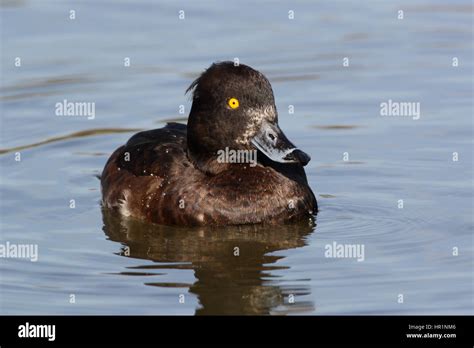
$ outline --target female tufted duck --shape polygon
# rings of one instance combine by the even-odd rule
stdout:
[[[103,203],[104,207],[118,210],[121,214],[161,224],[184,225],[231,225],[265,223],[277,224],[306,217],[317,212],[317,202],[308,184],[303,167],[311,158],[292,144],[280,129],[271,85],[263,74],[243,64],[235,66],[232,61],[212,64],[187,90],[193,92],[193,101],[187,124],[170,123],[164,128],[137,133],[113,153],[106,164],[101,177]]]

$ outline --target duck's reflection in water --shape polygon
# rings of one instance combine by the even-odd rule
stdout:
[[[139,221],[123,218],[112,212],[103,209],[104,232],[110,240],[122,243],[120,254],[124,256],[154,261],[158,264],[133,267],[137,271],[145,273],[155,270],[178,269],[193,269],[196,281],[189,287],[189,291],[197,296],[201,306],[196,310],[196,314],[224,315],[255,314],[285,314],[289,312],[301,313],[314,310],[313,302],[302,300],[301,296],[309,294],[310,289],[302,275],[284,279],[272,273],[276,270],[290,268],[286,266],[276,266],[275,262],[285,256],[270,255],[273,252],[306,246],[305,238],[316,228],[313,220],[290,225],[270,226],[255,225],[249,226],[230,226],[219,228],[202,227],[194,228],[180,228],[147,224]],[[160,286],[184,286],[181,284],[150,282],[145,285]],[[134,274],[128,270],[125,274]]]

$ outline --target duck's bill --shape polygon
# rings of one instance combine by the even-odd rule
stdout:
[[[285,163],[299,163],[304,166],[310,161],[310,156],[297,148],[289,141],[277,124],[273,124],[269,122],[265,122],[262,126],[260,130],[251,141],[254,146],[272,160],[276,162]]]

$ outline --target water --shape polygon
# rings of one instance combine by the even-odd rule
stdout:
[[[1,242],[38,244],[38,262],[15,258],[1,259],[1,314],[462,314],[473,313],[472,38],[472,5],[469,1],[367,2],[360,4],[328,1],[304,2],[223,3],[210,1],[151,4],[145,1],[62,2],[52,1],[3,1],[1,9],[2,30],[1,141]],[[191,104],[184,92],[195,76],[212,62],[236,58],[266,74],[273,85],[281,126],[290,139],[313,157],[306,169],[311,188],[316,192],[321,209],[316,221],[276,227],[252,226],[214,229],[206,228],[190,229],[153,226],[134,221],[125,221],[101,211],[99,175],[110,153],[139,129],[162,127],[168,120],[185,120]],[[55,104],[64,100],[96,102],[96,118],[55,116]],[[380,116],[380,103],[390,100],[421,103],[421,118]],[[334,243],[364,245],[364,260],[325,257],[326,246]],[[178,20],[178,10],[185,10],[185,20]],[[397,19],[397,10],[404,9],[404,20]],[[295,10],[295,20],[288,20],[288,10]],[[70,9],[76,10],[76,20],[69,20]],[[21,67],[14,67],[15,57],[21,57]],[[185,106],[186,115],[178,114],[180,104]],[[123,67],[125,58],[130,57],[131,67]],[[343,67],[343,57],[349,57],[349,67]],[[452,67],[453,56],[459,59],[459,66]],[[295,114],[288,114],[288,105],[294,105]],[[234,248],[239,246],[240,256],[234,256]],[[453,151],[458,153],[458,161],[453,161]],[[18,151],[22,161],[14,161]]]

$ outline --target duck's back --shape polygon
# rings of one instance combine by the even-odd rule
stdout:
[[[307,186],[303,168],[291,167],[290,175],[269,166],[258,165],[254,167],[246,165],[236,165],[224,172],[217,175],[209,175],[199,171],[188,158],[186,142],[186,125],[172,123],[161,129],[137,133],[126,144],[115,151],[107,162],[101,177],[103,204],[106,208],[117,209],[123,216],[130,216],[161,224],[186,225],[214,225],[264,223],[279,223],[296,219],[318,210],[312,190]]]

